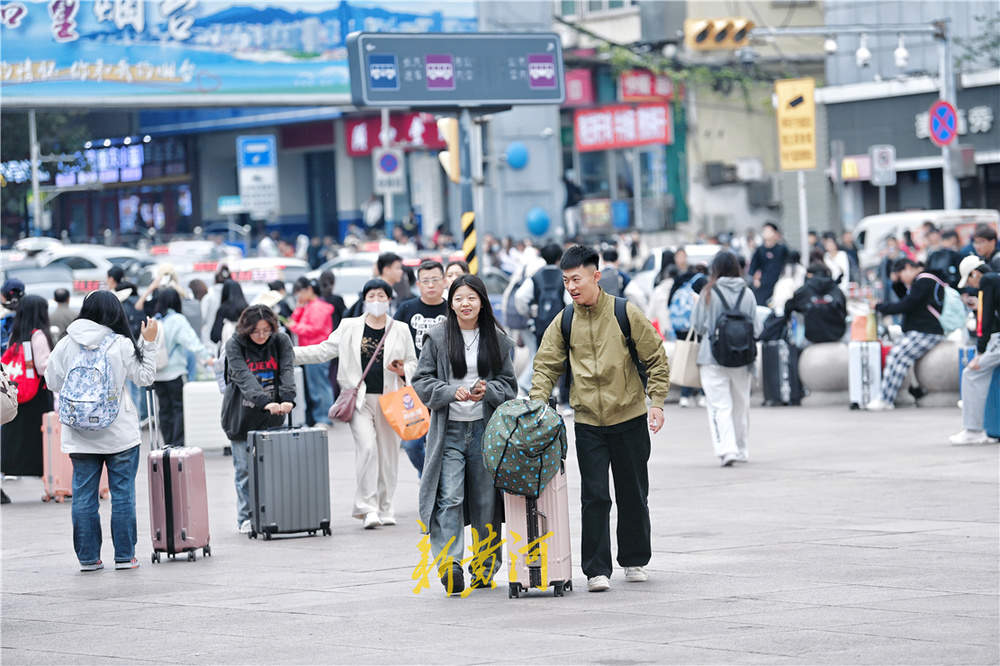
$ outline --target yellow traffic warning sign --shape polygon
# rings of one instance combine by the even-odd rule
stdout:
[[[786,171],[816,169],[815,106],[814,95],[815,81],[811,78],[777,80],[775,84],[775,92],[777,100],[777,122],[780,163],[781,169]]]

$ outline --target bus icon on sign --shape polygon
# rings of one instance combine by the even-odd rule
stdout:
[[[391,54],[373,54],[369,56],[368,65],[369,85],[371,89],[386,90],[399,90],[399,80],[396,56]]]
[[[557,84],[556,77],[556,68],[554,56],[549,54],[528,54],[528,63],[529,87],[533,89],[544,88],[555,88]]]
[[[425,72],[427,84],[427,88],[431,90],[455,90],[454,66],[452,55],[427,55],[425,62],[426,63]]]

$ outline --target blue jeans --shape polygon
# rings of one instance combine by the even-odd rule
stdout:
[[[402,440],[402,446],[406,454],[418,473],[418,478],[422,477],[422,471],[424,466],[426,442],[426,435],[414,440]]]
[[[193,352],[187,351],[187,381],[197,381],[198,369],[198,358]]]
[[[434,513],[431,518],[429,535],[435,559],[448,547],[444,562],[449,556],[456,565],[465,557],[464,531],[465,521],[463,503],[467,501],[470,514],[469,519],[480,540],[485,539],[491,526],[495,535],[493,543],[499,541],[500,525],[493,525],[496,492],[490,475],[483,462],[482,441],[485,424],[483,420],[464,422],[449,420],[446,427],[441,472]],[[498,548],[493,566],[498,569],[501,559],[501,554]]]
[[[250,519],[249,477],[250,461],[249,443],[245,440],[240,441],[232,440],[231,444],[237,502],[237,526],[241,525],[244,521]]]
[[[84,565],[99,562],[102,542],[102,534],[99,510],[99,487],[103,466],[107,467],[112,506],[111,531],[115,551],[114,562],[129,562],[134,558],[137,535],[135,499],[135,479],[138,467],[140,449],[139,445],[115,454],[70,454],[73,463],[72,500],[72,517],[74,546],[79,562]]]
[[[126,385],[134,404],[135,404],[140,422],[146,419],[148,415],[148,407],[146,399],[146,391],[152,388],[151,386],[141,388],[131,381],[127,381]]]
[[[331,424],[328,413],[330,407],[333,403],[333,393],[329,378],[329,361],[324,363],[304,365],[304,374],[306,395],[307,417],[311,416],[313,423],[318,424]]]

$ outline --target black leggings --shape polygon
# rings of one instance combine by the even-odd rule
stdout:
[[[162,434],[164,446],[184,446],[183,395],[184,380],[181,376],[173,380],[154,382],[154,388],[158,401],[159,408],[158,413],[160,430]]]

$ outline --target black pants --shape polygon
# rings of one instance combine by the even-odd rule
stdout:
[[[650,440],[646,417],[642,416],[613,426],[599,427],[577,423],[575,427],[577,456],[582,479],[582,570],[588,578],[600,575],[610,576],[612,572],[610,533],[610,516],[611,502],[608,471],[610,465],[614,481],[618,520],[617,529],[618,554],[617,561],[621,567],[645,566],[651,558],[650,523],[647,500],[649,487],[647,466],[650,454]]]
[[[172,380],[154,382],[154,388],[158,401],[159,408],[158,413],[160,429],[165,446],[184,446],[183,395],[183,388],[184,382],[182,376]]]

